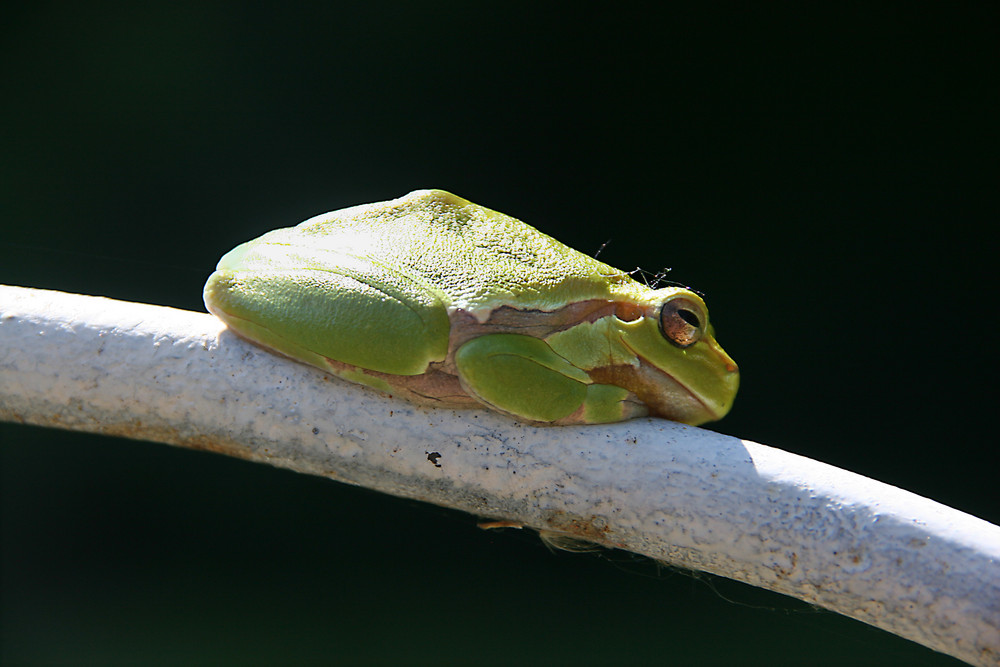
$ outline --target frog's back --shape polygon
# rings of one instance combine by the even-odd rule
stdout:
[[[513,304],[526,309],[553,310],[571,301],[633,294],[646,289],[623,272],[572,249],[512,217],[493,211],[441,190],[419,190],[395,200],[353,207],[318,216],[282,232],[290,233],[300,242],[316,249],[343,252],[408,270],[442,292],[450,310],[463,309],[483,318],[497,305]]]

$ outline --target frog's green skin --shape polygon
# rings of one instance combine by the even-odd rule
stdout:
[[[221,259],[203,292],[207,307],[239,335],[289,357],[351,380],[422,403],[445,407],[489,407],[528,422],[559,424],[612,422],[649,414],[695,425],[720,418],[730,410],[738,385],[738,367],[716,342],[702,298],[678,286],[655,290],[633,280],[628,274],[578,252],[519,221],[440,190],[422,190],[394,200],[349,208],[315,217],[295,227],[275,230],[232,250]]]

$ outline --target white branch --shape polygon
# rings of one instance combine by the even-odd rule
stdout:
[[[536,428],[484,411],[425,410],[366,390],[265,352],[231,335],[211,315],[49,291],[0,286],[0,419],[125,436],[224,453],[545,530],[561,532],[684,567],[714,573],[806,600],[977,665],[994,665],[1000,657],[1000,527],[897,488],[767,446],[661,420],[638,420],[609,426]]]

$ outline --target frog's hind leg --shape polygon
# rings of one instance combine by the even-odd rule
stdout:
[[[386,266],[367,257],[334,250],[295,249],[299,254],[299,268],[271,268],[266,255],[277,251],[267,245],[247,249],[241,257],[246,266],[230,269],[221,265],[206,285],[206,302],[214,304],[213,311],[242,336],[298,360],[336,373],[331,361],[382,373],[409,376],[423,374],[431,363],[446,359],[450,324],[443,295],[418,276]],[[278,250],[291,253],[286,246]]]
[[[599,423],[619,421],[646,413],[628,390],[612,385],[593,383],[587,372],[573,365],[563,357],[555,353],[544,340],[520,334],[491,334],[470,340],[457,350],[455,360],[462,386],[479,401],[493,408],[524,420],[546,423]]]

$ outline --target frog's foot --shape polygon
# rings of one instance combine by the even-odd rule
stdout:
[[[469,394],[488,406],[523,420],[559,424],[615,422],[646,414],[646,408],[628,390],[609,384],[594,384],[587,373],[553,351],[544,340],[520,334],[491,334],[470,340],[456,352],[455,359],[461,383]]]
[[[610,423],[628,420],[649,415],[649,408],[632,393],[615,385],[599,384],[588,385],[587,399],[575,412],[551,422],[555,425],[564,425]]]

